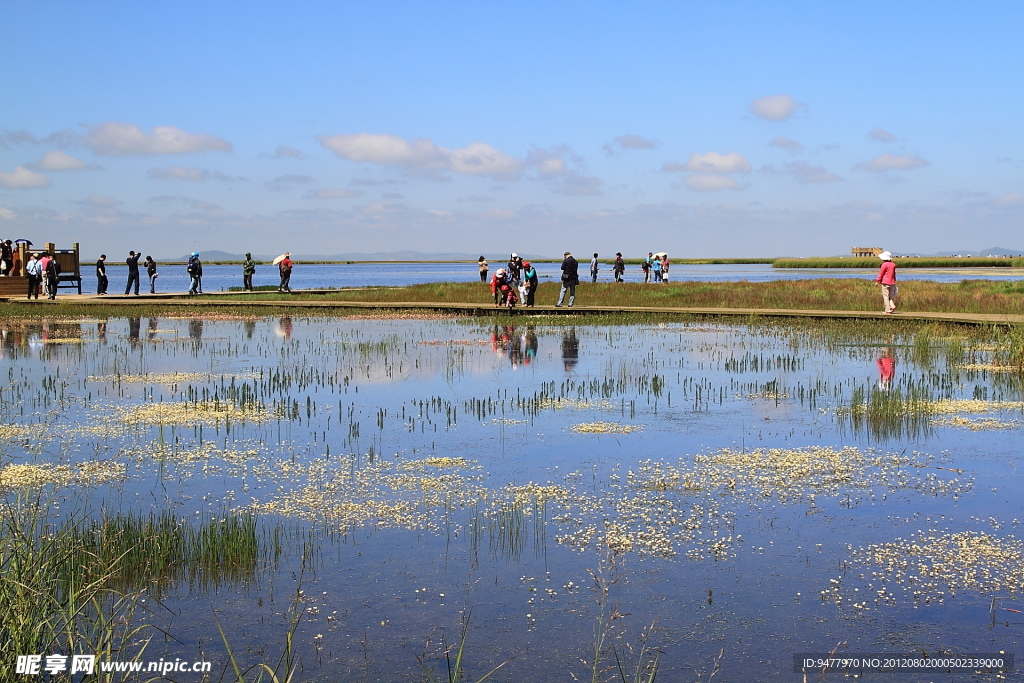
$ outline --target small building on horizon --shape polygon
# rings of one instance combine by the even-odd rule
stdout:
[[[880,247],[854,247],[850,250],[853,257],[874,257],[880,255],[884,250]]]

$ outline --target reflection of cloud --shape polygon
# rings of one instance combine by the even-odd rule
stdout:
[[[757,117],[771,121],[781,121],[790,118],[797,109],[807,109],[806,105],[795,101],[790,95],[777,95],[763,97],[750,103],[750,109]]]
[[[12,172],[0,172],[0,186],[11,189],[22,189],[46,187],[52,184],[50,180],[44,175],[37,173],[22,166],[16,166]]]
[[[326,148],[336,153],[339,157],[353,161],[402,166],[414,169],[446,170],[462,174],[485,175],[515,173],[522,169],[522,163],[480,141],[454,150],[438,146],[429,139],[419,138],[410,141],[393,135],[360,133],[351,135],[318,136],[317,140]]]
[[[726,176],[716,175],[693,175],[686,178],[685,183],[688,188],[695,191],[700,191],[704,192],[730,189],[732,190],[739,189],[739,183],[734,179]]]
[[[314,191],[306,195],[306,198],[321,199],[329,199],[350,198],[359,196],[362,193],[342,188],[322,188]]]
[[[136,124],[115,122],[109,122],[97,127],[88,126],[89,132],[78,138],[96,154],[106,156],[152,155],[194,153],[208,151],[232,151],[232,145],[226,141],[210,135],[183,131],[174,126],[155,126],[151,133],[145,133]]]
[[[901,155],[895,155],[886,153],[876,157],[869,161],[857,165],[858,168],[873,172],[882,172],[892,170],[908,170],[929,165],[931,163],[916,155],[907,154]]]
[[[803,144],[784,136],[777,136],[771,140],[769,144],[772,146],[782,148],[794,152],[799,151],[803,149]]]
[[[895,140],[895,136],[891,133],[879,127],[874,127],[867,135],[869,139],[880,141],[886,143],[890,143]]]

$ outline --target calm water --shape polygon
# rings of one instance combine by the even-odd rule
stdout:
[[[441,281],[466,282],[478,280],[476,264],[428,263],[305,265],[300,263],[295,266],[291,281],[292,289],[311,289],[329,287],[396,286]],[[712,282],[724,282],[745,280],[756,282],[786,279],[831,278],[874,278],[874,271],[842,269],[774,269],[766,264],[746,265],[673,265],[670,269],[671,280],[698,280]],[[899,271],[899,278],[906,280],[921,279],[945,282],[958,282],[964,279],[1024,279],[1024,269],[992,268],[986,269],[928,270],[907,268]],[[203,288],[209,293],[242,285],[241,266],[212,266],[204,266]],[[187,292],[190,284],[184,265],[160,266],[157,291],[170,292]],[[127,280],[126,266],[113,264],[108,266],[109,292],[121,293]],[[278,285],[279,279],[274,266],[259,266],[254,277],[254,285]],[[559,264],[536,264],[541,281],[559,281]],[[83,270],[83,292],[95,292],[95,268],[90,266]],[[624,279],[630,282],[643,282],[642,273],[638,266],[629,266]],[[612,278],[610,266],[603,266],[598,280],[609,282]],[[585,263],[580,266],[581,277],[589,277],[589,265]],[[144,275],[140,291],[148,291],[148,281]],[[491,275],[501,265],[492,265]]]
[[[609,642],[623,651],[654,621],[650,644],[662,649],[660,681],[706,680],[717,654],[725,650],[715,681],[794,681],[792,654],[830,651],[842,641],[846,652],[1022,652],[1019,614],[989,611],[993,595],[1002,607],[1024,609],[1015,592],[1024,573],[1019,549],[1021,388],[1014,376],[989,371],[991,347],[961,339],[887,336],[867,339],[806,329],[707,324],[597,326],[493,325],[458,320],[234,319],[202,320],[167,317],[4,326],[1,365],[6,423],[33,427],[37,454],[12,437],[2,443],[3,462],[45,464],[101,459],[126,464],[124,482],[63,490],[64,506],[88,512],[174,510],[185,517],[257,509],[263,528],[286,529],[282,555],[245,582],[171,589],[152,619],[179,641],[151,645],[158,656],[196,659],[199,652],[225,667],[210,609],[215,609],[236,651],[281,653],[291,595],[303,591],[296,643],[304,665],[299,680],[420,680],[419,654],[435,668],[439,636],[456,641],[461,616],[472,612],[466,658],[473,681],[507,658],[498,681],[562,681],[585,677],[600,608],[591,571],[608,583],[607,611],[620,610]],[[899,538],[948,549],[966,540],[998,545],[1002,560],[951,550],[949,575],[920,578],[932,559],[907,553]],[[910,397],[945,409],[918,420],[891,402]],[[988,581],[949,590],[948,582],[987,571]],[[965,676],[906,675],[898,680],[973,680]],[[872,566],[859,551],[874,544],[885,563]]]

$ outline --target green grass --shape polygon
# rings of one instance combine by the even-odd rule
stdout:
[[[898,268],[960,268],[983,267],[1019,268],[1024,266],[1024,258],[978,257],[908,257],[893,259]],[[877,257],[865,258],[841,257],[816,258],[791,258],[777,259],[772,262],[773,268],[864,268],[877,269],[881,262]]]

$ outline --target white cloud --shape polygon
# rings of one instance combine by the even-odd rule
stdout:
[[[565,159],[558,157],[552,157],[538,162],[538,171],[543,174],[561,174],[565,172],[567,168],[567,165]]]
[[[298,149],[279,144],[275,149],[273,153],[261,153],[260,157],[267,157],[275,159],[287,158],[302,159],[304,154]]]
[[[18,166],[11,172],[0,172],[0,186],[12,189],[22,189],[43,187],[50,186],[52,183],[47,177],[22,166]]]
[[[994,200],[997,205],[1004,206],[1011,206],[1024,204],[1024,197],[1019,193],[1015,192],[1011,192]]]
[[[691,190],[704,192],[724,190],[728,189],[733,190],[739,189],[739,183],[734,179],[726,176],[716,175],[693,175],[687,177],[685,181],[686,186]]]
[[[150,178],[157,179],[176,179],[192,181],[204,181],[208,179],[210,175],[209,171],[199,168],[192,168],[177,166],[171,166],[165,169],[161,168],[152,168],[149,173]]]
[[[342,188],[323,188],[310,193],[306,195],[307,198],[322,199],[329,199],[350,198],[359,196],[362,193]]]
[[[794,152],[799,151],[803,149],[803,145],[797,141],[784,136],[777,136],[771,140],[769,144],[772,146],[782,148]]]
[[[824,167],[810,165],[804,162],[795,162],[786,165],[786,171],[797,179],[801,183],[808,184],[841,181],[844,179],[836,174],[828,172]]]
[[[78,202],[80,205],[96,207],[110,207],[120,205],[124,202],[115,199],[115,198],[93,194],[86,199]]]
[[[726,154],[720,154],[714,151],[703,154],[691,153],[690,158],[684,165],[674,162],[663,164],[662,171],[668,172],[689,171],[701,173],[725,173],[748,172],[752,169],[747,159],[737,152],[730,152]]]
[[[781,121],[790,118],[797,109],[807,109],[807,105],[796,102],[790,95],[775,95],[765,97],[752,101],[749,106],[751,111],[760,118],[771,121]]]
[[[80,138],[96,155],[111,156],[152,155],[195,153],[209,151],[232,151],[232,145],[225,140],[207,134],[185,132],[174,126],[156,126],[148,135],[135,124],[115,122],[109,122],[97,127],[89,127],[89,132]]]
[[[484,143],[476,142],[465,147],[453,150],[438,146],[429,139],[419,138],[409,141],[393,135],[360,133],[351,135],[318,136],[317,140],[326,148],[336,153],[339,157],[354,161],[403,166],[416,169],[449,170],[457,173],[473,175],[490,175],[515,173],[521,170],[522,162],[495,149]]]
[[[14,220],[18,217],[12,210],[6,207],[0,207],[0,219],[9,220]]]
[[[583,176],[575,172],[569,172],[559,185],[554,188],[554,191],[569,196],[599,196],[603,194],[601,188],[604,183],[599,178]]]
[[[895,135],[879,127],[874,127],[867,135],[869,139],[889,143],[893,142],[895,139]]]
[[[307,184],[314,181],[313,177],[306,175],[286,174],[273,179],[265,184],[270,190],[281,190],[290,189],[293,185],[300,184]]]
[[[60,150],[56,150],[45,153],[40,161],[30,164],[33,168],[50,171],[64,171],[88,169],[93,169],[98,167],[92,166],[81,160],[71,156]]]
[[[608,155],[613,154],[616,146],[621,149],[650,149],[659,146],[661,142],[639,135],[629,134],[625,134],[615,138],[613,141],[602,146]]]
[[[929,165],[931,163],[916,155],[905,154],[903,155],[895,155],[886,153],[876,157],[869,161],[857,165],[857,167],[873,172],[882,172],[892,170],[905,170],[917,168]]]

